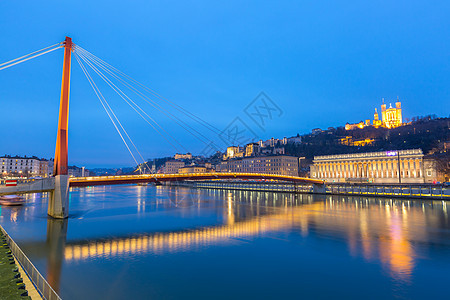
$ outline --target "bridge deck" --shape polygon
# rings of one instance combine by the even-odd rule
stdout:
[[[186,174],[152,174],[134,175],[112,176],[86,177],[82,177],[70,178],[70,187],[83,186],[108,185],[134,183],[162,182],[169,181],[198,180],[205,180],[240,179],[272,180],[278,180],[292,182],[302,184],[317,184],[322,185],[325,181],[313,179],[293,176],[256,173],[190,173]]]

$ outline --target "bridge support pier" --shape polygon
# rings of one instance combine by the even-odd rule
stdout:
[[[68,217],[69,207],[69,175],[56,175],[55,178],[55,188],[53,192],[51,192],[51,196],[49,200],[48,211],[48,215],[54,218],[63,219]]]
[[[316,194],[326,194],[326,188],[325,184],[313,184],[313,193]]]

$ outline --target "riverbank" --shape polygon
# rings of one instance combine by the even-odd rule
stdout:
[[[28,284],[24,283],[25,279],[20,276],[23,274],[23,270],[15,263],[15,260],[7,243],[6,238],[0,230],[0,295],[0,299],[34,299],[29,296],[27,289]]]

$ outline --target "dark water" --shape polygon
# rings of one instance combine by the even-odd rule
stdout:
[[[449,296],[448,287],[450,276],[450,224],[447,207],[450,202],[436,201],[407,201],[358,197],[318,196],[275,193],[214,190],[197,190],[185,188],[125,186],[74,189],[71,193],[71,217],[66,221],[55,221],[46,218],[47,195],[30,195],[26,206],[19,208],[0,208],[0,222],[64,299],[324,299],[334,298],[357,299],[441,299]]]

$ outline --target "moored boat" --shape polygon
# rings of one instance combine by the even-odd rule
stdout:
[[[25,202],[24,198],[20,196],[14,195],[7,195],[3,196],[0,196],[0,205],[9,206],[16,206],[23,205]]]

